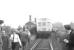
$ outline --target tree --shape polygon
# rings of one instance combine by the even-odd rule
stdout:
[[[53,23],[53,31],[54,29],[59,30],[64,30],[65,29],[63,24],[60,22],[56,22],[58,23]]]
[[[0,20],[0,24],[3,24],[5,22],[2,20]]]
[[[59,22],[55,23],[53,25],[53,30],[55,30],[58,36],[59,35],[60,37],[64,37],[65,34],[66,36],[66,31],[63,24]]]
[[[6,33],[10,33],[11,29],[11,27],[9,26],[2,26],[2,31],[3,29]]]
[[[23,28],[19,25],[17,29],[19,31],[23,31]]]

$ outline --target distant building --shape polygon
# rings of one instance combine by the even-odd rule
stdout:
[[[24,29],[29,29],[30,30],[32,28],[36,26],[36,25],[33,21],[32,23],[31,16],[30,14],[29,18],[29,22],[28,22],[24,25]],[[36,20],[36,19],[35,18],[35,20]]]

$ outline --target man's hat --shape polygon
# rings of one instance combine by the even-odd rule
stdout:
[[[64,25],[65,29],[70,30],[71,30],[71,26],[69,25]]]

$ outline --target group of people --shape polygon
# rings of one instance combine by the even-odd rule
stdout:
[[[30,38],[31,34],[29,30],[27,29],[24,31],[18,31],[17,29],[13,31],[9,34],[5,34],[7,33],[4,31],[0,32],[3,34],[0,34],[0,50],[19,50],[19,48],[22,48],[22,50],[25,50],[25,48],[30,41]]]
[[[8,34],[4,31],[0,31],[0,50],[19,50],[19,48],[22,48],[22,50],[26,50],[25,49],[30,41],[31,34],[29,30],[27,29],[24,30],[26,31],[19,31],[16,29],[15,29]],[[67,49],[68,50],[74,50],[74,29],[73,29],[70,27],[65,27],[65,28],[69,34],[66,36],[68,37],[63,40],[65,42]]]

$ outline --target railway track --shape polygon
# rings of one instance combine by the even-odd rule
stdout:
[[[53,50],[51,46],[50,41],[49,39],[41,39],[35,43],[30,50]]]
[[[38,39],[31,48],[30,50],[34,50],[38,44],[42,41],[42,39]]]
[[[34,46],[42,40],[40,39],[36,39],[38,40],[35,40],[30,43],[25,50],[33,50]]]

